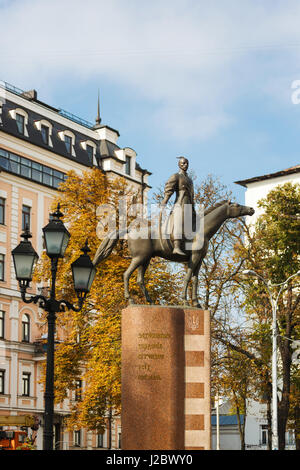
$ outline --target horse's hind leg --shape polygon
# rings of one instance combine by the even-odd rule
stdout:
[[[128,268],[125,272],[123,276],[124,282],[124,294],[125,298],[130,304],[134,303],[132,298],[130,297],[129,286],[129,281],[132,274],[135,270],[137,268],[144,262],[144,258],[138,257],[136,257],[132,259],[131,263]]]
[[[138,269],[137,282],[141,289],[146,299],[146,301],[152,304],[152,301],[150,297],[147,289],[145,285],[144,279],[144,275],[147,268],[149,264],[150,260],[148,260],[143,264],[138,267]]]

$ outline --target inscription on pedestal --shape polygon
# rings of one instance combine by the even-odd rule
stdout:
[[[122,316],[122,441],[125,445],[124,449],[184,449],[184,343],[183,339],[184,327],[184,321],[183,314],[181,309],[141,306],[132,306],[123,311]],[[130,424],[124,427],[123,422]]]
[[[122,449],[127,450],[135,449],[142,450],[169,450],[192,449],[197,450],[210,448],[210,335],[209,312],[191,308],[183,309],[179,307],[143,306],[136,305],[126,308],[122,313]]]
[[[156,374],[155,371],[157,365],[157,361],[162,361],[165,357],[166,346],[165,341],[170,339],[170,334],[166,333],[158,332],[142,332],[138,334],[138,350],[143,352],[138,352],[135,366],[138,372],[137,379],[140,380],[162,380],[161,374]],[[155,342],[149,342],[152,338]],[[159,340],[160,342],[156,342]]]

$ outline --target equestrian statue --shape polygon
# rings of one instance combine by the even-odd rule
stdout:
[[[157,257],[176,262],[183,263],[187,265],[182,298],[184,305],[188,304],[187,294],[189,282],[192,281],[192,306],[201,308],[197,297],[198,283],[198,275],[202,262],[206,255],[210,240],[227,219],[254,215],[254,208],[233,203],[229,200],[224,200],[205,210],[201,217],[196,213],[194,203],[194,189],[193,182],[187,173],[189,162],[185,157],[179,157],[178,161],[179,171],[171,176],[165,185],[164,195],[159,216],[157,231],[155,232],[147,220],[143,236],[139,236],[135,228],[122,230],[116,230],[105,237],[96,252],[93,262],[95,266],[110,255],[118,240],[126,234],[131,262],[124,274],[124,292],[125,298],[130,304],[134,303],[129,291],[129,280],[134,271],[138,269],[137,281],[148,303],[152,303],[144,281],[145,272],[151,259]],[[171,213],[163,223],[162,217],[169,199],[174,194],[176,195]]]

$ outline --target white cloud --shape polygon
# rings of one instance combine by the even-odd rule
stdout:
[[[153,121],[175,136],[181,135],[180,129],[184,129],[184,135],[191,137],[207,138],[232,122],[233,118],[228,111],[229,105],[254,84],[274,96],[282,94],[276,83],[285,84],[283,77],[288,77],[299,58],[300,44],[299,16],[300,4],[295,0],[276,1],[266,0],[260,2],[229,0],[162,0],[153,0],[149,2],[134,0],[46,0],[20,0],[8,2],[0,0],[1,33],[0,78],[9,81],[23,88],[55,83],[58,78],[66,80],[71,77],[77,80],[87,80],[91,77],[104,77],[117,85],[135,90],[136,96],[154,102],[158,108],[153,115]],[[300,78],[293,74],[292,79]]]

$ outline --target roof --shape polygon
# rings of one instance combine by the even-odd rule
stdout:
[[[238,425],[237,415],[220,415],[219,418],[219,422],[220,426],[227,426],[234,425]],[[217,419],[216,415],[212,415],[211,418],[211,422],[212,426],[216,426],[216,421]],[[240,415],[241,423],[245,422],[244,421],[244,415]]]
[[[1,108],[0,121],[0,130],[6,133],[14,136],[24,141],[29,142],[42,148],[88,167],[92,167],[95,164],[90,159],[82,143],[89,140],[95,144],[95,156],[97,164],[101,169],[102,165],[101,160],[108,158],[114,159],[120,163],[126,163],[116,157],[115,152],[121,148],[118,145],[106,139],[100,139],[98,133],[90,133],[99,129],[107,129],[115,133],[119,136],[119,132],[111,127],[98,123],[95,125],[68,112],[61,109],[57,109],[38,100],[36,90],[25,91],[18,88],[5,82],[0,81],[0,88],[5,90],[24,99],[24,103],[18,105],[18,107],[24,110],[28,116],[28,120],[26,124],[26,135],[19,133],[16,120],[11,118],[11,111],[16,108],[16,104],[14,100],[14,96],[8,95],[4,101],[0,101]],[[36,126],[36,122],[40,121],[45,118],[52,126],[51,139],[51,146],[44,142],[41,132]],[[62,131],[71,131],[75,138],[73,146],[74,154],[69,153],[64,141],[59,137]],[[136,169],[143,174],[151,174],[148,170],[141,168],[136,162]],[[32,102],[37,103],[38,107],[27,106],[27,102]],[[49,117],[49,113],[44,114],[46,108],[54,112]],[[56,117],[61,116],[67,120],[66,124],[60,119]],[[81,128],[74,127],[73,123],[79,124]]]
[[[92,138],[88,135],[84,134],[84,127],[82,132],[74,131],[72,127],[63,126],[54,120],[47,118],[53,128],[51,136],[52,147],[45,143],[43,141],[41,133],[35,126],[35,122],[45,119],[44,115],[30,110],[24,106],[17,106],[27,112],[28,116],[28,122],[27,129],[28,135],[19,134],[16,121],[10,117],[10,111],[16,108],[15,103],[7,99],[6,100],[2,107],[0,130],[16,137],[24,141],[32,143],[49,151],[60,155],[66,158],[77,162],[86,166],[91,167],[92,165],[86,152],[81,145],[81,141],[90,140],[95,144],[97,149],[96,156],[101,158],[101,151],[99,153],[98,140]],[[58,136],[58,132],[66,130],[71,131],[75,136],[74,149],[76,157],[69,154],[65,144]]]
[[[141,168],[141,167],[136,161],[136,169],[144,173],[145,174],[151,175],[153,174],[149,171],[145,169]]]
[[[300,165],[297,165],[277,172],[259,176],[253,177],[249,179],[237,181],[235,183],[245,187],[249,184],[260,181],[276,178],[287,175],[300,172]]]

